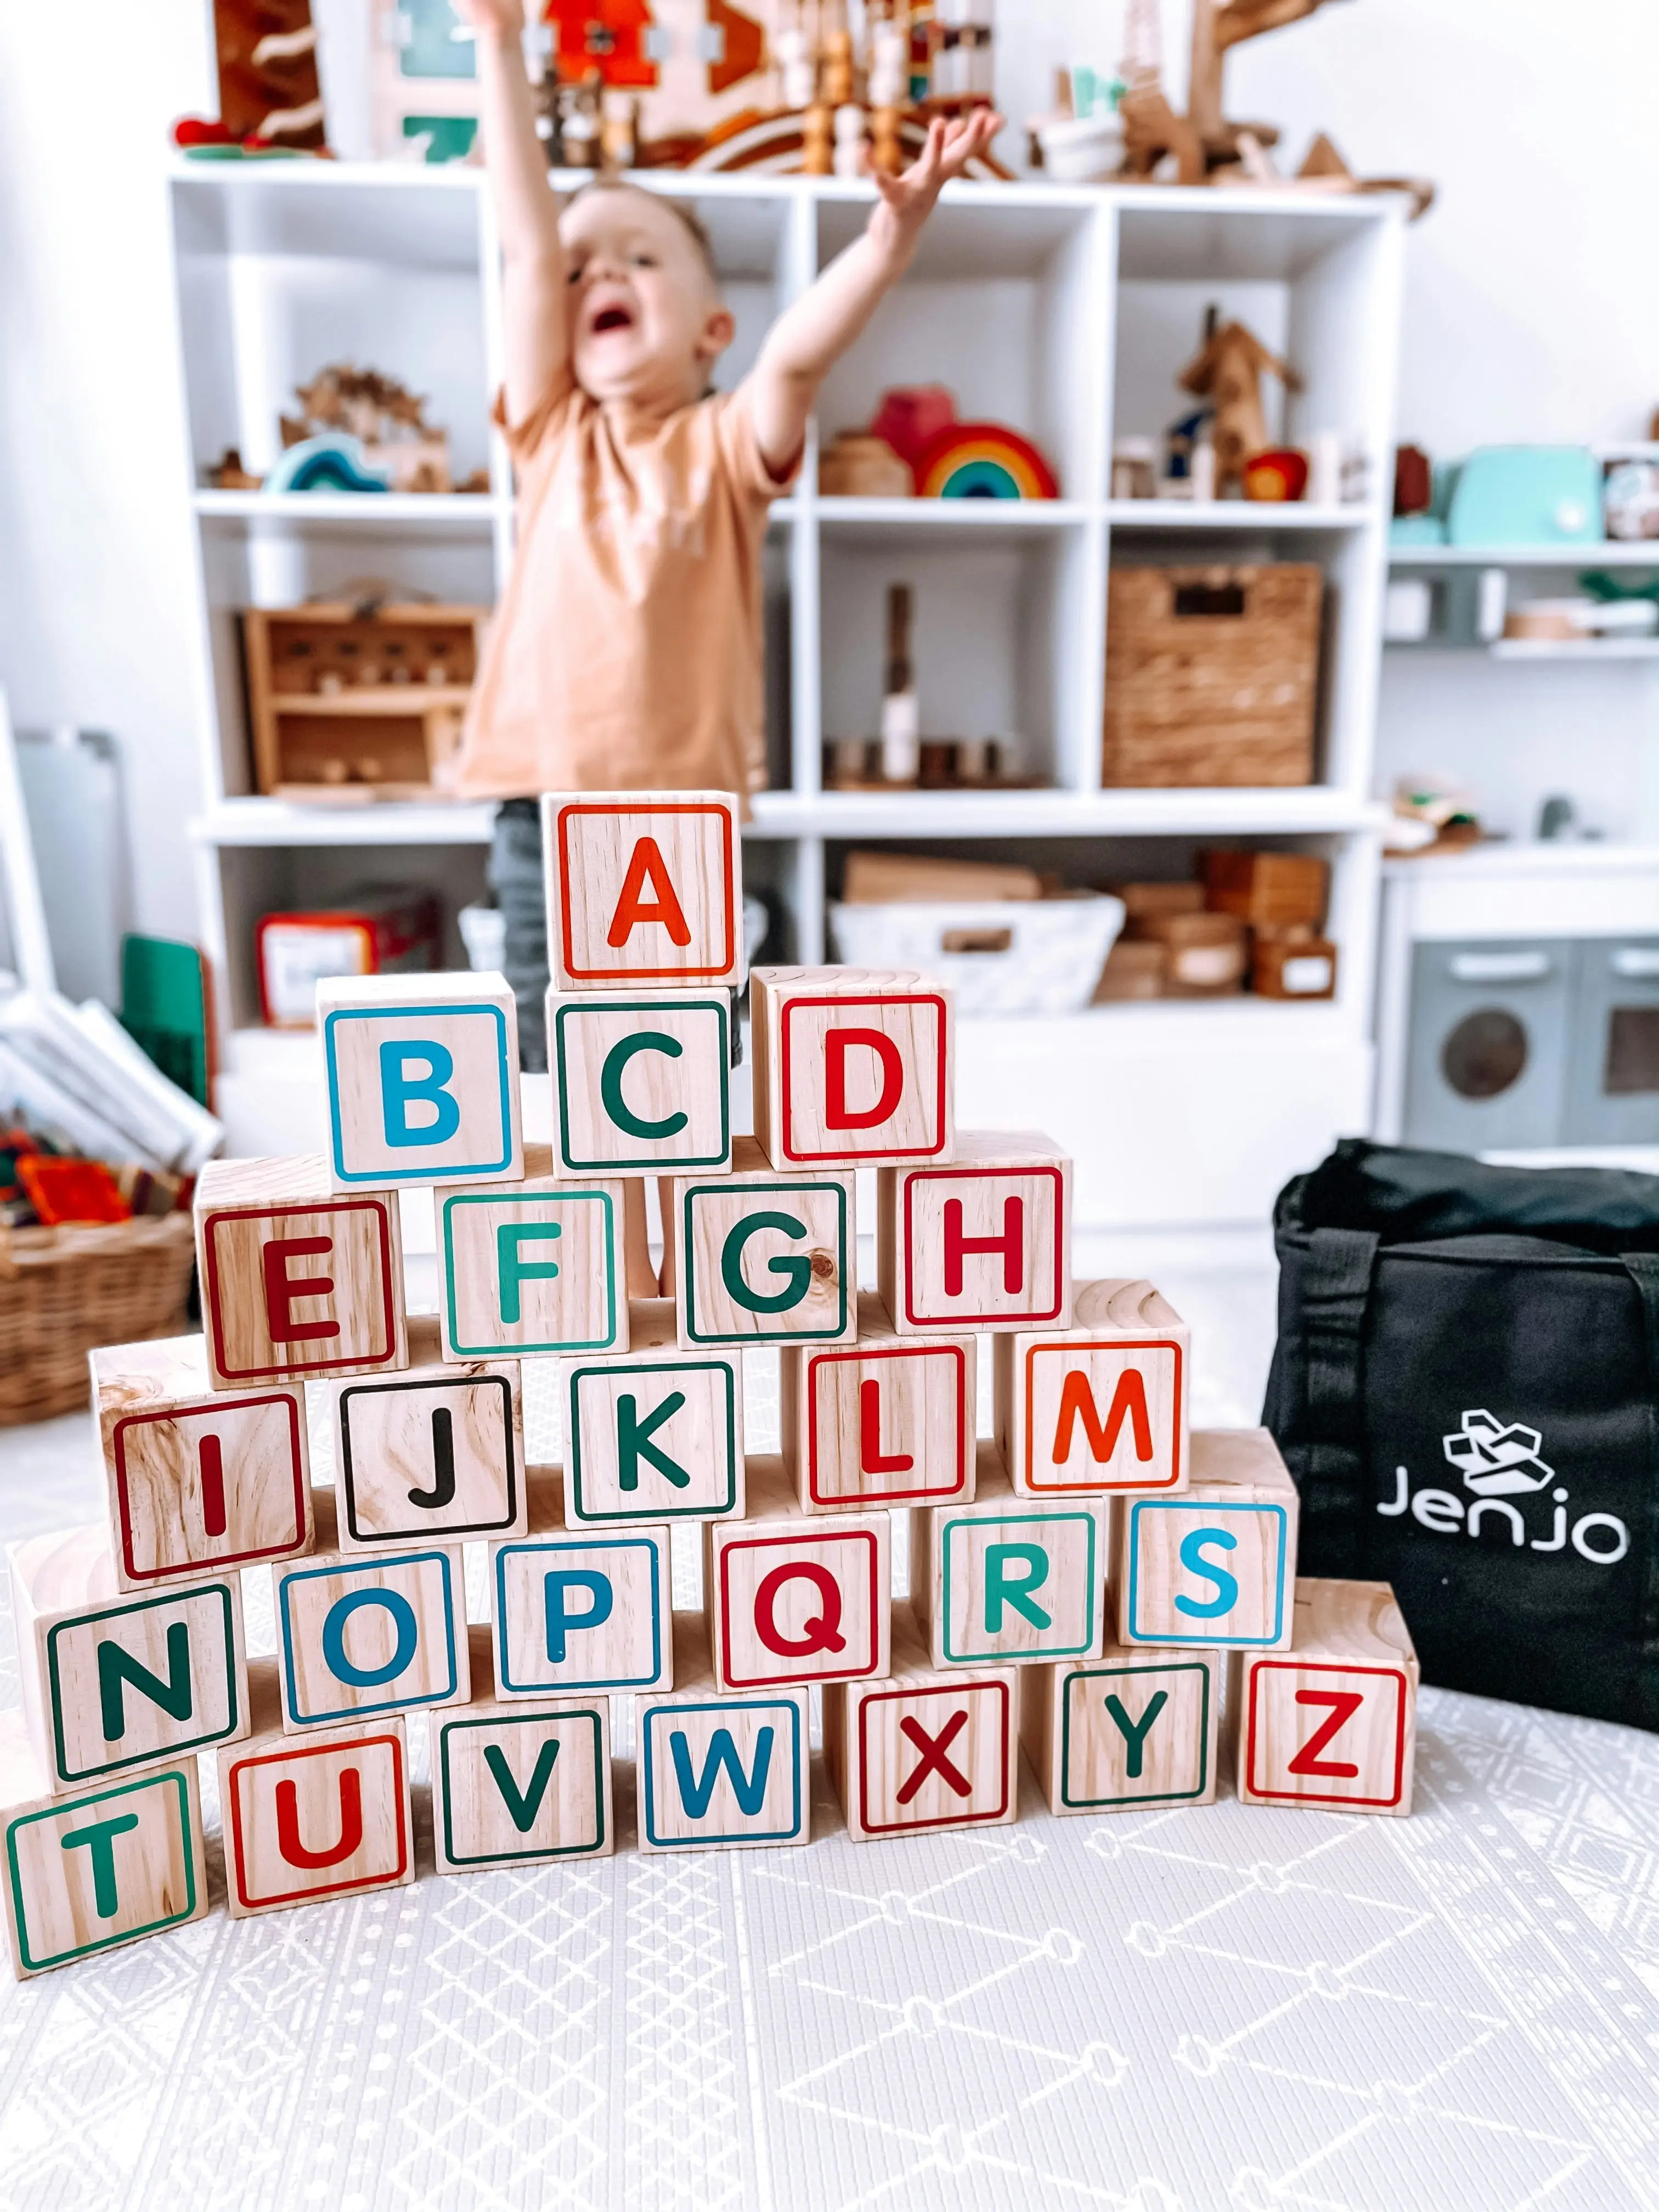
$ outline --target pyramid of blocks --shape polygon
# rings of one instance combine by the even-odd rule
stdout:
[[[12,1957],[26,1976],[191,1919],[207,1910],[198,1758],[216,1759],[229,1912],[249,1915],[415,1879],[407,1729],[429,1729],[434,1861],[440,1873],[612,1852],[611,1700],[635,1699],[637,1848],[646,1852],[808,1844],[811,1695],[821,1693],[823,1753],[854,1839],[994,1826],[1017,1818],[1021,1745],[1055,1814],[1213,1802],[1224,1757],[1248,1802],[1401,1814],[1410,1808],[1417,1661],[1386,1585],[1296,1579],[1297,1493],[1265,1431],[1189,1431],[1188,1331],[1150,1283],[1071,1279],[1072,1163],[1042,1135],[955,1127],[951,994],[921,975],[835,967],[757,969],[750,980],[753,1138],[732,1135],[735,994],[744,981],[738,823],[728,795],[677,792],[547,798],[552,1146],[522,1142],[514,997],[498,975],[341,978],[318,991],[330,1111],[328,1157],[216,1163],[196,1196],[203,1334],[95,1352],[91,1364],[108,1519],[21,1544],[12,1554],[23,1709],[0,1717],[0,1812]],[[661,1177],[675,1296],[629,1301],[623,1258],[624,1178]],[[435,1321],[405,1315],[398,1192],[434,1191],[441,1301]],[[562,1468],[524,1465],[520,1375],[533,1359],[557,1361],[566,1446]],[[781,1454],[744,1451],[743,1359],[757,1346],[780,1352]],[[240,1576],[272,1574],[277,1658],[246,1661]],[[676,1521],[702,1526],[702,1609],[674,1612],[669,1548]],[[876,1170],[878,1293],[857,1290],[856,1170]],[[311,1487],[305,1383],[324,1385],[337,1480]],[[462,1563],[466,1543],[487,1546],[489,1626],[467,1626]],[[892,1515],[909,1514],[909,1598],[893,1599]],[[977,1364],[989,1349],[996,1436],[976,1437]]]

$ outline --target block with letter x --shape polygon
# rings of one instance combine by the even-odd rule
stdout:
[[[631,990],[595,988],[547,994],[547,1037],[554,1111],[554,1148],[560,1172],[568,1176],[725,1170],[731,1164],[732,1125],[730,1091],[732,1005],[726,988],[659,986]]]
[[[823,967],[759,969],[751,976],[756,1138],[777,1168],[948,1162],[954,1156],[952,1014],[950,992],[914,972]]]
[[[489,1582],[497,1695],[504,1700],[568,1693],[640,1692],[669,1687],[672,1679],[670,1530],[665,1522],[610,1528],[568,1527],[562,1476],[557,1469],[532,1469],[528,1534],[489,1545]]]
[[[1243,1802],[1406,1815],[1411,1808],[1414,1771],[1415,1721],[1419,1668],[1411,1638],[1389,1585],[1380,1583],[1304,1577],[1295,1583],[1294,1634],[1290,1650],[1275,1655],[1237,1654],[1231,1708],[1237,1722],[1236,1780]]]
[[[1021,1736],[1051,1811],[1058,1814],[1119,1811],[1163,1805],[1212,1803],[1217,1796],[1218,1726],[1224,1656],[1222,1652],[1109,1645],[1092,1661],[1028,1668],[1022,1674]]]
[[[687,1352],[678,1347],[672,1299],[635,1301],[629,1325],[632,1348],[623,1357],[568,1360],[564,1367],[566,1460],[563,1503],[570,1528],[738,1516],[744,1510],[742,1354],[734,1349]]]
[[[512,991],[500,973],[453,972],[327,978],[318,985],[318,1006],[330,1115],[329,1170],[337,1188],[519,1180],[522,1171],[516,1012]]]
[[[1118,1502],[1121,1532],[1115,1580],[1118,1600],[1118,1639],[1122,1644],[1206,1645],[1282,1650],[1291,1641],[1298,1518],[1298,1493],[1270,1434],[1264,1429],[1192,1431],[1189,1486],[1170,1495],[1130,1495]]]
[[[616,1850],[610,1757],[609,1700],[603,1696],[505,1703],[495,1698],[489,1629],[476,1626],[470,1632],[474,1696],[466,1706],[434,1711],[429,1717],[434,1861],[438,1871],[461,1872],[501,1865],[609,1856]]]
[[[554,987],[560,991],[631,984],[742,986],[744,978],[740,852],[736,800],[729,792],[688,791],[544,793],[542,802],[547,883],[550,966]]]
[[[880,1675],[888,1672],[890,1595],[890,1523],[886,1513],[804,1516],[778,1457],[750,1455],[745,1519],[712,1522],[705,1528],[704,1592],[715,1682],[723,1691]]]
[[[437,1188],[434,1198],[439,1248],[440,1318],[443,1358],[458,1361],[497,1355],[626,1351],[628,1313],[623,1254],[623,1188],[619,1180],[585,1179],[579,1183],[555,1173],[551,1148],[534,1143],[524,1146],[525,1176],[516,1182]]]
[[[1016,1490],[1030,1496],[1109,1494],[1123,1491],[1176,1490],[1188,1481],[1188,1334],[1185,1326],[1154,1287],[1146,1281],[1111,1279],[1076,1285],[1069,1329],[1000,1334],[994,1340],[995,1427]]]
[[[972,1498],[975,1474],[976,1339],[971,1334],[922,1339],[896,1333],[878,1297],[861,1292],[858,1304],[858,1337],[852,1346],[785,1347],[779,1352],[782,1456],[804,1512],[833,1512]]]
[[[683,1346],[849,1342],[857,1332],[855,1176],[852,1170],[806,1173],[772,1170],[751,1138],[736,1139],[731,1174],[676,1179],[672,1185],[678,1329]]]
[[[1073,1315],[1070,1263],[1072,1162],[1048,1138],[1030,1132],[958,1131],[950,1165],[881,1169],[878,1184],[877,1257],[880,1291],[896,1329],[904,1334],[975,1328],[994,1332],[1068,1327]]]
[[[804,1844],[810,1839],[809,1694],[804,1686],[725,1692],[715,1683],[702,1616],[683,1613],[674,1617],[673,1693],[640,1698],[635,1716],[638,1775],[637,1844],[641,1853]]]

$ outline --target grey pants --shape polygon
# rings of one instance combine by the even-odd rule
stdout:
[[[532,799],[502,801],[495,820],[487,879],[502,915],[505,930],[504,969],[516,1003],[521,1066],[526,1071],[541,1073],[547,1069],[544,996],[550,981],[543,846],[538,803]]]

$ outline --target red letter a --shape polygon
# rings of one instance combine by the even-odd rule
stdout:
[[[635,926],[647,922],[661,922],[673,944],[683,949],[690,944],[690,933],[664,860],[654,838],[644,835],[636,841],[606,939],[611,948],[623,948]],[[648,884],[653,896],[649,903],[642,896]]]

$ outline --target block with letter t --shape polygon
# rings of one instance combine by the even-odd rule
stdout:
[[[547,883],[550,966],[554,987],[560,991],[631,985],[720,985],[738,989],[744,981],[740,851],[737,801],[729,792],[687,791],[544,793],[542,802]]]
[[[473,1698],[466,1706],[435,1710],[429,1717],[434,1861],[438,1871],[463,1872],[500,1865],[608,1856],[616,1850],[610,1756],[609,1699],[603,1695],[505,1703],[495,1698],[489,1629],[471,1629]]]
[[[730,1166],[732,1139],[730,1094],[732,1003],[726,987],[658,986],[629,990],[595,988],[547,994],[547,1036],[554,1113],[554,1149],[559,1172],[566,1176],[720,1171]]]
[[[1056,1814],[1124,1811],[1158,1806],[1212,1803],[1217,1796],[1218,1725],[1225,1656],[1221,1651],[1109,1645],[1092,1660],[1027,1668],[1022,1674],[1021,1736],[1050,1809]]]
[[[571,1528],[740,1516],[745,1507],[742,1355],[737,1349],[686,1351],[678,1346],[672,1299],[635,1301],[628,1326],[631,1347],[623,1357],[570,1359],[564,1364],[566,1464],[563,1492],[564,1516]]]
[[[888,1672],[890,1599],[890,1523],[887,1513],[804,1516],[778,1457],[750,1456],[746,1516],[742,1521],[712,1521],[705,1527],[704,1589],[714,1679],[722,1691],[880,1675]]]
[[[779,1355],[782,1457],[804,1512],[854,1511],[878,1507],[972,1498],[975,1474],[976,1340],[972,1334],[924,1339],[897,1334],[878,1297],[860,1294],[857,1340],[843,1346],[784,1346]]]
[[[702,1616],[684,1613],[674,1616],[673,1692],[640,1698],[635,1714],[638,1782],[637,1845],[643,1853],[801,1844],[810,1840],[809,1692],[801,1686],[723,1692],[715,1682]]]
[[[1030,1496],[1109,1494],[1122,1491],[1176,1490],[1188,1481],[1188,1334],[1185,1326],[1152,1284],[1115,1279],[1076,1285],[1069,1329],[999,1334],[994,1340],[995,1428],[1015,1489]]]
[[[954,1139],[951,994],[915,972],[822,967],[757,969],[750,980],[756,1135],[775,1168],[940,1163],[951,1159]]]
[[[628,1315],[623,1253],[623,1186],[618,1180],[584,1179],[579,1182],[555,1173],[551,1148],[533,1142],[524,1146],[525,1176],[515,1182],[438,1188],[434,1194],[438,1242],[440,1321],[444,1359],[458,1361],[509,1354],[607,1352],[628,1349]]]
[[[1115,1502],[1121,1532],[1114,1579],[1118,1600],[1118,1639],[1120,1644],[1283,1649],[1291,1641],[1298,1520],[1298,1492],[1271,1436],[1265,1429],[1192,1431],[1189,1486],[1167,1495],[1131,1495]]]
[[[800,1172],[772,1169],[752,1139],[736,1139],[731,1174],[678,1179],[672,1183],[678,1328],[683,1346],[850,1342],[857,1329],[855,1176],[852,1170]]]
[[[1070,1262],[1072,1162],[1048,1138],[1030,1132],[957,1131],[951,1164],[881,1169],[878,1178],[877,1273],[884,1301],[900,1334],[929,1334],[972,1328],[994,1332],[1067,1328],[1073,1316]]]
[[[605,1528],[567,1526],[562,1477],[557,1469],[532,1469],[528,1534],[489,1544],[489,1571],[497,1696],[504,1700],[571,1693],[641,1692],[668,1687],[672,1681],[670,1529],[665,1522]]]
[[[1413,1795],[1419,1662],[1390,1585],[1372,1582],[1303,1577],[1296,1582],[1291,1649],[1272,1655],[1237,1653],[1231,1708],[1237,1724],[1236,1782],[1241,1802],[1397,1815],[1409,1814]]]

